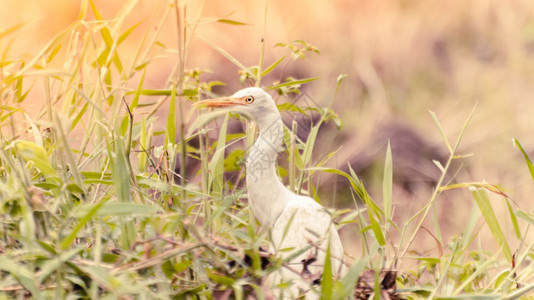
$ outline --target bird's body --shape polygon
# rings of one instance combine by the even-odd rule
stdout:
[[[273,100],[266,92],[259,88],[249,88],[238,91],[231,97],[203,101],[199,104],[211,107],[234,107],[236,112],[249,116],[258,126],[260,130],[259,136],[248,155],[246,166],[246,175],[249,203],[255,216],[262,226],[269,229],[272,246],[271,252],[285,258],[302,249],[310,249],[295,257],[270,278],[271,284],[276,285],[282,282],[292,281],[292,285],[290,289],[284,291],[284,298],[290,299],[311,288],[313,280],[319,278],[323,270],[327,248],[330,247],[332,270],[333,275],[342,275],[345,271],[343,260],[344,253],[341,241],[329,214],[321,205],[309,197],[295,194],[283,185],[276,172],[276,160],[278,153],[282,150],[283,130],[283,123],[279,112]],[[319,298],[319,294],[307,293],[307,299]]]

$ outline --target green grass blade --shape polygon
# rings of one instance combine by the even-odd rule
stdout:
[[[476,103],[466,119],[461,129],[455,144],[453,153],[456,155],[456,152],[468,126],[473,116],[475,111],[476,111],[477,106]]]
[[[62,239],[60,243],[61,249],[65,250],[68,249],[76,238],[78,233],[95,215],[98,211],[105,203],[105,201],[102,201],[92,207],[79,221],[69,234],[64,238]]]
[[[238,25],[236,26],[251,25],[249,24],[233,20],[227,19],[219,19],[215,21],[221,23],[222,23],[230,25]]]
[[[0,270],[8,272],[27,290],[28,290],[35,299],[43,299],[43,298],[36,284],[36,281],[32,272],[23,264],[19,264],[6,256],[2,255],[0,258]]]
[[[450,144],[446,135],[436,115],[433,111],[429,111],[433,121],[434,121],[435,125],[439,132],[442,137],[442,138],[445,143],[450,154],[454,153],[453,149]]]
[[[24,22],[20,22],[11,27],[4,29],[0,33],[0,40],[9,35],[17,31],[26,25],[26,23]]]
[[[141,94],[142,89],[143,91],[143,86],[146,73],[147,69],[145,68],[143,71],[142,75],[136,90],[134,94],[134,96],[130,104],[130,108],[132,112],[136,109],[139,103],[139,99]]]
[[[349,164],[349,168],[351,175],[351,177],[356,184],[358,190],[356,191],[361,198],[364,202],[367,207],[368,217],[369,217],[370,227],[374,234],[376,240],[380,246],[384,246],[386,243],[385,236],[379,222],[380,220],[380,215],[383,213],[373,200],[366,190],[363,184],[356,175],[352,168]]]
[[[325,258],[323,271],[321,279],[321,299],[324,300],[332,299],[333,287],[334,284],[332,274],[332,266],[330,250],[330,244],[329,242],[327,248]]]
[[[517,218],[511,206],[510,202],[508,198],[505,198],[509,214],[510,214],[511,219],[515,234],[516,234],[516,236],[519,240],[522,239],[521,233],[517,219]]]
[[[117,45],[120,45],[123,41],[127,39],[127,38],[142,22],[143,21],[139,21],[139,22],[135,24],[129,28],[121,34],[117,41]]]
[[[161,208],[155,205],[151,205],[132,203],[108,202],[104,202],[104,205],[96,204],[87,204],[81,205],[75,208],[72,213],[72,217],[83,219],[86,215],[90,214],[97,217],[126,216],[134,216],[153,215],[161,212]],[[92,212],[98,205],[98,210],[94,213]]]
[[[55,180],[59,180],[58,175],[54,167],[53,168],[44,148],[32,142],[26,141],[20,141],[16,143],[16,147],[19,153],[23,159],[34,164],[34,165],[45,177],[50,178]]]
[[[335,294],[334,299],[342,299],[353,298],[354,292],[358,279],[364,270],[367,265],[369,261],[369,257],[364,257],[354,264],[350,268],[347,273],[341,280],[341,286],[343,287],[342,294]]]
[[[531,176],[534,181],[534,166],[530,158],[527,153],[524,149],[520,143],[517,139],[513,139],[514,143],[519,149],[522,153],[526,162]]]
[[[265,90],[275,90],[283,87],[294,86],[298,86],[305,83],[308,83],[315,80],[319,79],[319,77],[312,77],[314,78],[309,78],[297,80],[292,80],[279,84],[269,87]]]
[[[250,74],[252,74],[248,68],[244,66],[241,62],[231,55],[226,51],[209,40],[201,36],[197,35],[196,37],[203,41],[209,45],[215,50],[218,52],[242,70]]]
[[[227,126],[229,118],[227,114],[220,129],[217,143],[216,150],[209,164],[209,179],[208,183],[214,196],[218,196],[222,195],[224,184],[223,180],[224,178],[224,157],[226,146],[226,142]]]
[[[392,200],[393,194],[392,190],[393,182],[393,172],[392,161],[391,146],[389,140],[388,142],[384,169],[383,180],[383,205],[385,220],[391,220],[392,216]]]
[[[141,130],[140,134],[139,141],[140,150],[138,156],[138,163],[139,167],[138,167],[140,172],[144,172],[147,170],[148,162],[148,152],[147,154],[149,148],[148,141],[148,134],[146,126],[146,120],[144,116],[141,122]]]
[[[86,112],[89,105],[89,102],[86,102],[73,120],[71,125],[70,128],[69,132],[73,130],[82,118]]]
[[[221,110],[216,110],[205,113],[204,113],[197,118],[189,127],[188,134],[189,135],[193,134],[194,132],[195,131],[199,129],[204,125],[222,116],[223,116],[232,111],[225,109],[219,109]]]
[[[119,138],[114,141],[114,151],[110,153],[112,160],[113,173],[112,176],[116,190],[117,199],[121,202],[130,202],[130,180],[129,173],[126,162],[126,159],[123,146],[123,138]]]
[[[508,244],[505,236],[500,226],[494,211],[492,207],[488,197],[486,191],[482,189],[473,189],[472,192],[474,198],[480,210],[482,215],[494,238],[498,244],[501,248],[506,258],[510,261],[512,260],[512,255]]]
[[[262,72],[261,73],[261,77],[265,77],[267,75],[273,70],[284,60],[286,56],[284,56],[269,66]]]
[[[521,210],[514,213],[518,216],[517,217],[521,218],[526,221],[532,225],[534,225],[534,218],[529,214]]]
[[[523,296],[528,294],[534,291],[534,283],[529,283],[523,286],[522,286],[513,292],[507,295],[500,298],[500,299],[505,300],[519,299]]]
[[[83,245],[79,246],[75,248],[65,252],[61,252],[58,256],[46,261],[40,268],[40,272],[38,274],[37,283],[38,285],[42,284],[45,279],[51,274],[77,254],[82,251],[87,246]]]
[[[307,142],[306,142],[302,156],[302,160],[305,165],[309,163],[311,159],[313,150],[318,132],[319,128],[319,126],[313,126],[309,133]]]
[[[176,86],[173,85],[170,98],[168,110],[166,129],[165,142],[165,147],[171,143],[174,145],[176,137],[176,121],[175,117],[176,103]]]

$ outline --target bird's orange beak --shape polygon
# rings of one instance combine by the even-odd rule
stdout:
[[[230,97],[221,97],[223,98],[218,98],[199,101],[194,103],[193,106],[197,108],[206,107],[212,108],[227,107],[239,105],[246,105],[242,98]]]

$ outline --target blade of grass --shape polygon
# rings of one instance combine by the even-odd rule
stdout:
[[[436,116],[433,112],[430,112],[432,119],[433,119],[438,130],[442,136],[447,147],[450,151],[450,154],[446,164],[443,168],[442,172],[428,203],[405,223],[404,228],[402,231],[400,242],[399,244],[402,245],[407,226],[419,216],[421,216],[404,249],[401,251],[402,246],[398,248],[398,253],[397,257],[404,257],[414,240],[429,212],[432,206],[441,192],[440,188],[441,188],[452,162],[456,157],[456,152],[465,132],[466,129],[476,109],[476,104],[468,116],[461,129],[454,148],[451,148],[450,144]]]
[[[277,67],[286,57],[287,56],[284,56],[269,66],[262,72],[261,73],[261,77],[265,77],[267,75]]]
[[[72,230],[66,237],[61,240],[60,245],[61,249],[66,250],[68,249],[76,238],[79,231],[95,216],[98,211],[105,203],[105,201],[101,201],[95,205],[83,216]]]
[[[55,271],[59,268],[66,262],[83,250],[86,246],[84,245],[80,245],[66,252],[61,252],[58,256],[46,261],[40,268],[38,275],[37,281],[37,285],[41,285],[46,278]]]
[[[279,89],[279,88],[291,86],[305,84],[303,83],[308,83],[315,80],[319,79],[319,77],[315,77],[311,78],[307,78],[305,79],[293,80],[289,81],[279,84],[266,88],[267,91],[272,90]]]
[[[165,135],[165,146],[166,148],[171,142],[173,146],[175,144],[176,134],[176,121],[175,117],[176,103],[176,87],[177,86],[173,85],[171,92],[169,103],[168,111],[166,128]]]
[[[321,279],[321,299],[325,300],[330,299],[332,299],[333,289],[334,281],[333,283],[332,270],[332,266],[330,250],[330,244],[329,242],[326,251],[324,264],[323,271]]]
[[[501,248],[506,258],[510,261],[512,260],[512,254],[511,252],[505,236],[498,221],[488,196],[485,190],[476,188],[472,190],[473,196],[494,238],[498,244]]]
[[[10,259],[6,256],[2,255],[0,258],[0,269],[10,273],[26,290],[30,292],[33,297],[37,299],[44,299],[40,292],[36,284],[36,281],[32,272],[25,266],[14,261]]]
[[[209,178],[208,185],[210,188],[210,190],[215,197],[220,197],[222,194],[224,183],[223,184],[224,170],[224,157],[226,146],[226,138],[229,115],[226,116],[224,120],[219,131],[218,139],[216,149],[214,154],[209,164]]]
[[[510,214],[510,216],[516,237],[520,240],[522,239],[521,233],[517,219],[517,218],[512,208],[509,200],[507,199],[509,198],[505,198],[509,214]]]
[[[388,225],[392,218],[392,200],[393,194],[392,190],[393,182],[393,175],[392,158],[390,141],[388,141],[384,168],[383,181],[383,203],[384,215],[386,223],[386,233],[387,231]]]
[[[429,115],[430,114],[433,121],[441,136],[442,136],[442,140],[443,140],[450,154],[454,153],[454,151],[449,142],[447,136],[444,131],[436,115],[433,111],[429,111]]]
[[[226,51],[209,40],[199,35],[196,36],[196,37],[208,44],[210,46],[226,58],[240,69],[250,74],[252,74],[253,73],[238,60],[231,55]]]
[[[141,130],[140,134],[139,141],[140,150],[138,156],[138,167],[140,172],[146,172],[148,164],[148,151],[149,147],[148,140],[148,134],[146,126],[146,121],[145,117],[143,117],[141,123]]]
[[[517,146],[524,156],[525,162],[526,162],[531,176],[534,181],[534,166],[530,158],[527,153],[524,149],[520,143],[517,139],[514,139],[514,144]]]

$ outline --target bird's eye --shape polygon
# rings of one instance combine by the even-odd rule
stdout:
[[[247,96],[245,99],[246,103],[250,103],[249,104],[253,102],[254,102],[254,97],[251,96]]]

